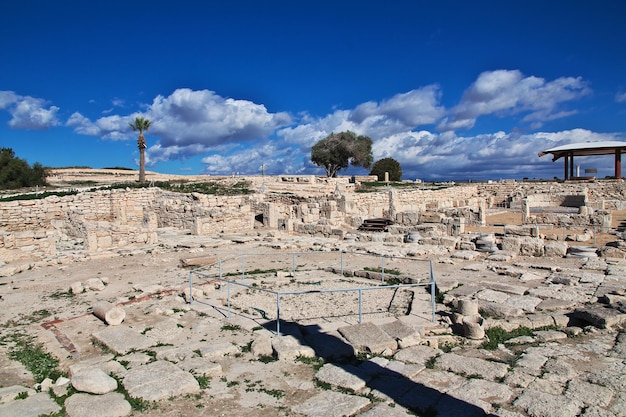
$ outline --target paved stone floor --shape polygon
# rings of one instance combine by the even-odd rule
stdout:
[[[402,415],[445,416],[626,416],[626,335],[623,331],[626,266],[624,260],[514,257],[505,253],[453,257],[453,253],[418,245],[349,242],[268,234],[204,239],[162,230],[160,245],[91,257],[68,253],[67,261],[38,265],[15,276],[1,278],[0,416],[66,415],[71,416],[210,416],[221,415],[264,416],[398,416]],[[423,271],[410,258],[417,254],[432,261],[439,290],[436,321],[431,323],[430,298],[425,287],[398,289],[404,296],[397,298],[410,314],[387,314],[375,308],[359,324],[357,312],[340,310],[340,304],[355,301],[355,295],[328,300],[314,299],[321,312],[312,315],[310,305],[281,324],[281,335],[276,335],[275,309],[246,302],[256,289],[234,288],[229,318],[227,286],[218,287],[212,276],[195,281],[196,301],[187,305],[183,294],[188,285],[189,269],[181,267],[180,259],[210,255],[220,259],[246,252],[262,251],[276,254],[258,258],[252,267],[267,272],[281,262],[286,251],[303,251],[315,247],[318,264],[334,264],[338,249],[397,257],[391,267],[402,271],[412,267],[420,277]],[[40,381],[11,355],[19,348],[17,335],[26,335],[58,359],[63,378]],[[523,335],[491,345],[463,337],[463,299],[477,304],[485,331],[495,337],[489,328],[524,329]],[[121,326],[108,326],[90,312],[96,301],[108,301],[124,309],[126,316]],[[319,280],[302,278],[300,285],[313,291],[323,286],[321,271]],[[287,284],[294,285],[302,277],[273,272]],[[86,291],[75,295],[67,290],[79,281]],[[267,277],[248,278],[259,287]]]

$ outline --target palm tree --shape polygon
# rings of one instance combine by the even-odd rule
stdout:
[[[139,131],[137,143],[140,154],[140,165],[139,182],[145,182],[145,157],[146,141],[143,132],[148,130],[150,127],[152,122],[150,120],[143,117],[136,117],[134,123],[129,123],[130,127],[135,131]]]

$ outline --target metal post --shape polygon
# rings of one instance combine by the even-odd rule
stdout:
[[[276,330],[277,336],[280,336],[280,293],[277,293],[277,305],[276,324]]]
[[[341,251],[340,254],[340,262],[341,276],[345,275],[344,274],[344,251]]]
[[[230,294],[231,282],[229,281],[227,281],[227,318],[230,319],[231,315],[231,303]]]
[[[193,275],[191,271],[189,274],[189,302],[187,302],[191,305],[193,300],[192,285],[192,279],[193,281],[192,275]]]
[[[362,289],[360,289],[358,290],[359,296],[359,303],[358,307],[359,315],[358,324],[362,323]]]
[[[435,283],[433,267],[432,260],[429,261],[430,265],[430,279],[431,293],[432,315],[432,322],[435,322],[435,313],[436,309],[435,296]]]

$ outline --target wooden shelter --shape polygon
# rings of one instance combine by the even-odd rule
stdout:
[[[614,155],[614,178],[622,178],[621,171],[621,154],[626,152],[626,142],[616,141],[601,141],[599,142],[593,142],[575,143],[552,148],[539,153],[539,157],[549,154],[553,155],[553,162],[564,157],[564,180],[575,179],[574,170],[574,156]]]

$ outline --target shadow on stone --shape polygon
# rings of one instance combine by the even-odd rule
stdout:
[[[339,337],[322,330],[319,325],[309,325],[301,326],[293,322],[280,321],[281,337],[290,336],[300,339],[302,343],[308,345],[315,351],[315,355],[321,358],[335,370],[337,375],[337,385],[344,389],[348,388],[356,392],[363,393],[363,390],[369,388],[370,392],[364,391],[369,397],[375,397],[387,401],[392,401],[410,411],[423,415],[436,415],[440,417],[462,417],[485,416],[489,413],[482,408],[415,381],[408,376],[420,372],[408,367],[416,365],[408,365],[405,373],[401,367],[396,366],[399,362],[376,356],[365,360],[355,356],[354,348]],[[341,382],[347,379],[346,374],[353,380],[361,379],[363,383],[356,383],[352,380],[353,387],[340,386]],[[267,329],[275,333],[276,321],[266,323]],[[327,383],[334,385],[330,380],[325,378]],[[325,365],[320,372],[329,366]],[[358,390],[354,387],[363,387]],[[422,372],[428,370],[421,368]]]

